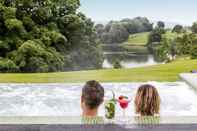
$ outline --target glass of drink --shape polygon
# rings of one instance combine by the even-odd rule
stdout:
[[[115,102],[112,100],[108,100],[107,102],[106,100],[105,107],[105,117],[108,119],[113,119],[115,116]]]
[[[128,106],[130,102],[131,101],[127,99],[129,98],[125,96],[120,96],[118,99],[119,104],[120,106],[123,110],[123,117],[125,117],[125,111]]]
[[[116,103],[115,94],[112,90],[113,98],[111,100],[107,100],[105,103],[105,117],[108,119],[113,119],[115,116],[115,109]]]

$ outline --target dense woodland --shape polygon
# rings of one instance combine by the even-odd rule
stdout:
[[[69,70],[92,69],[101,68],[103,59],[101,48],[99,46],[100,44],[93,27],[94,27],[94,23],[83,14],[77,11],[80,5],[79,0],[0,0],[0,72],[45,72],[64,71]]]
[[[143,17],[137,17],[133,19],[124,19],[120,21],[111,21],[107,24],[106,25],[98,24],[95,26],[98,36],[101,40],[103,43],[108,44],[115,44],[123,42],[127,40],[130,34],[133,34],[143,32],[147,32],[152,31],[153,27],[153,25],[147,18]]]

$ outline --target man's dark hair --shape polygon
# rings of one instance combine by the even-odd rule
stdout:
[[[83,88],[82,91],[82,99],[83,99],[86,106],[88,106],[88,108],[93,109],[97,108],[103,101],[104,95],[104,88],[99,84],[100,83],[94,80],[92,80],[87,82],[86,83]]]

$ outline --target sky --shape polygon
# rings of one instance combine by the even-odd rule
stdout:
[[[195,21],[197,21],[197,0],[80,0],[81,2],[81,6],[79,10],[86,14],[86,16],[90,17],[93,21],[98,22],[104,22],[112,20],[119,20],[123,18],[131,18],[135,17],[140,16],[146,17],[153,21],[156,21],[161,20],[167,22],[173,22],[182,24],[186,25],[190,25]]]

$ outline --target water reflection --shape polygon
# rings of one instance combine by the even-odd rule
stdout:
[[[154,57],[153,55],[147,54],[137,54],[133,53],[117,52],[107,52],[109,53],[105,53],[105,58],[103,64],[103,68],[113,68],[113,64],[116,60],[120,61],[120,65],[121,64],[123,68],[131,68],[147,66],[158,64],[158,63]]]

